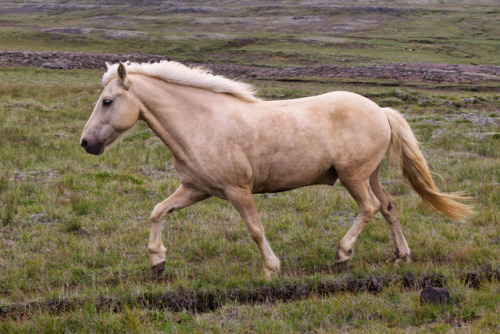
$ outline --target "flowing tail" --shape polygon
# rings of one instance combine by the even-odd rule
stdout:
[[[460,221],[474,213],[472,206],[460,203],[454,200],[466,200],[471,198],[463,196],[459,193],[441,193],[435,185],[426,161],[418,147],[418,143],[409,125],[399,112],[390,108],[382,108],[385,112],[388,118],[391,129],[391,141],[387,152],[390,164],[399,164],[403,174],[409,181],[413,188],[423,200],[424,204],[434,211],[443,214],[452,219]]]

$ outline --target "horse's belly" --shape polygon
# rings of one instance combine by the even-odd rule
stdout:
[[[320,183],[334,184],[335,180],[335,171],[332,166],[325,158],[323,162],[312,159],[304,159],[300,161],[289,160],[289,161],[284,160],[277,164],[269,165],[265,164],[260,167],[258,172],[254,179],[253,190],[254,193],[276,192],[285,191]]]

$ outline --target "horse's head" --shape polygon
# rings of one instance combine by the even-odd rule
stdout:
[[[120,63],[117,69],[117,78],[109,80],[100,96],[94,109],[82,132],[81,145],[88,153],[99,155],[103,153],[105,148],[113,143],[136,123],[139,117],[139,102],[128,89],[130,85],[124,65]]]

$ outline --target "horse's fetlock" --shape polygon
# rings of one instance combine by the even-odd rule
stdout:
[[[394,262],[392,263],[396,266],[401,262],[407,263],[411,262],[410,253],[409,249],[406,250],[408,251],[402,251],[396,248],[392,257],[388,260],[387,259],[386,263]]]
[[[276,271],[279,271],[280,269],[280,260],[278,258],[274,258],[267,263],[265,265],[266,268]]]
[[[149,246],[147,247],[149,254],[164,254],[166,250],[167,249],[163,246],[157,247],[159,246]]]
[[[406,245],[405,249],[401,249],[397,248],[394,249],[394,254],[395,258],[403,259],[405,258],[409,258],[410,256],[410,250]]]

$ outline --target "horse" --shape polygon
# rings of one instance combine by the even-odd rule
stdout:
[[[463,220],[474,212],[472,206],[456,201],[469,199],[461,193],[442,193],[436,187],[414,134],[404,117],[394,109],[380,107],[369,99],[351,92],[336,91],[316,96],[286,100],[265,101],[257,97],[254,86],[218,75],[200,67],[189,67],[174,61],[162,61],[155,63],[126,63],[108,64],[102,79],[104,88],[83,130],[80,143],[89,154],[100,155],[112,144],[116,142],[139,120],[143,120],[171,151],[180,186],[170,197],[155,206],[151,216],[151,228],[148,249],[150,265],[155,278],[165,270],[165,248],[161,239],[162,222],[168,214],[214,196],[228,201],[236,208],[262,255],[264,276],[269,279],[276,277],[280,269],[280,262],[267,241],[253,198],[253,194],[285,191],[311,185],[333,185],[338,178],[358,204],[359,212],[352,226],[339,242],[335,257],[335,264],[345,264],[353,255],[353,246],[365,226],[376,213],[380,212],[389,225],[394,246],[393,262],[410,261],[410,250],[401,228],[396,202],[385,190],[378,178],[382,160],[386,154],[392,164],[397,165],[427,207],[452,219]]]

